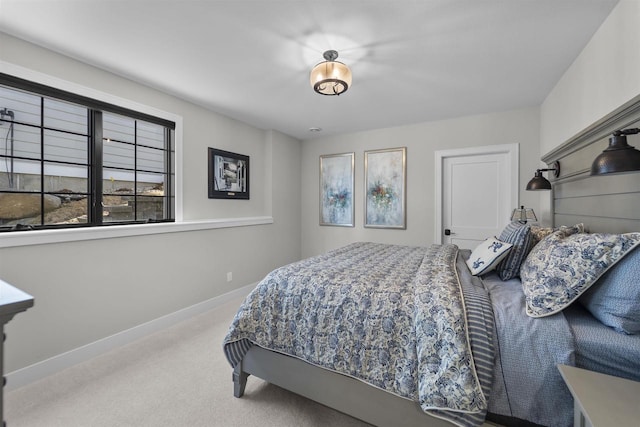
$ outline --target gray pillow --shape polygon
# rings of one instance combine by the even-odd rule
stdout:
[[[640,250],[637,246],[597,281],[584,295],[580,297],[579,302],[599,320],[604,324],[611,327],[617,331],[629,334],[640,334]]]
[[[511,222],[503,230],[499,237],[500,241],[512,244],[512,249],[501,262],[497,265],[496,270],[500,278],[505,281],[519,276],[520,266],[526,258],[534,243],[533,236],[530,231],[530,226],[527,224],[523,224],[516,222]]]

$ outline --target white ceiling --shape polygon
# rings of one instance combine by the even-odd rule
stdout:
[[[344,0],[340,1],[274,0],[0,0],[0,30],[177,96],[262,129],[274,129],[301,139],[354,131],[395,126],[540,105],[619,0]],[[353,74],[353,86],[340,97],[315,95],[309,84],[309,72],[327,49],[336,49]],[[310,127],[321,127],[323,132],[309,132]]]

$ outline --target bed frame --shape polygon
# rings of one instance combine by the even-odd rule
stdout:
[[[588,227],[588,231],[619,233],[640,230],[640,173],[593,177],[589,175],[592,160],[608,146],[608,139],[615,130],[640,126],[640,96],[581,132],[561,146],[545,155],[542,160],[549,165],[559,160],[562,172],[558,178],[552,179],[553,186],[552,217],[555,225],[571,225],[582,222]],[[416,403],[377,389],[355,379],[314,366],[295,358],[253,346],[233,372],[234,394],[237,398],[243,395],[248,375],[252,375],[347,414],[380,427],[451,427],[449,422],[424,413]],[[630,144],[640,148],[640,135],[635,140],[629,136]]]
[[[248,374],[254,375],[268,382],[308,398],[329,407],[380,427],[452,427],[450,423],[424,413],[416,403],[381,390],[356,379],[315,366],[293,357],[263,349],[253,345],[242,361],[236,367],[233,374],[234,384],[234,395],[239,398],[243,394]]]

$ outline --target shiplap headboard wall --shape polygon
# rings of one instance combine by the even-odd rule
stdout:
[[[590,176],[591,162],[609,145],[609,138],[615,130],[630,128],[640,128],[640,95],[612,113],[587,128],[561,146],[543,156],[542,160],[550,166],[554,161],[560,161],[560,176],[554,180],[551,173],[549,177],[553,187],[553,202],[552,209],[554,225],[571,225],[583,222],[590,232],[601,232],[620,233],[640,230],[640,172],[600,176]],[[640,135],[630,135],[627,142],[640,150]]]

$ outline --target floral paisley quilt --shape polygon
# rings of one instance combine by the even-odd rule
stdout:
[[[475,334],[471,339],[468,324],[482,315],[466,312],[475,305],[476,296],[464,297],[467,292],[484,292],[469,284],[464,292],[456,265],[458,249],[455,245],[434,245],[430,247],[414,247],[369,243],[355,243],[345,247],[274,270],[249,294],[237,313],[224,340],[224,351],[231,365],[235,366],[242,357],[237,348],[247,348],[247,341],[254,345],[302,359],[312,364],[353,377],[391,393],[418,402],[424,411],[462,426],[481,425],[486,413],[488,391],[491,380],[491,373],[477,371],[470,343],[478,343],[486,366],[491,366],[493,358],[490,326],[486,320],[474,326]],[[491,318],[491,310],[484,306],[485,315]]]

